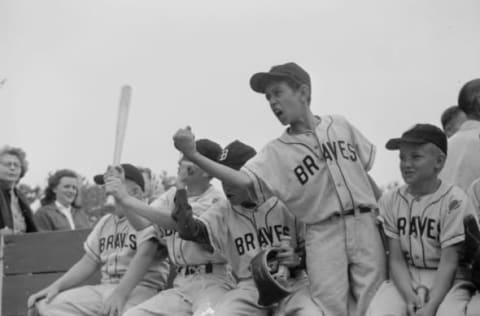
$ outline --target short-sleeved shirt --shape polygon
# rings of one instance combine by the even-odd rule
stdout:
[[[157,239],[157,235],[154,227],[150,226],[138,232],[133,228],[125,217],[121,217],[111,214],[107,214],[101,218],[87,238],[84,244],[84,248],[88,256],[96,262],[101,265],[101,283],[113,284],[118,283],[126,272],[139,246],[143,243],[151,239]],[[159,246],[158,252],[153,263],[150,266],[147,272],[139,283],[141,285],[153,288],[160,289],[164,288],[169,271],[169,266],[167,261],[161,255],[162,251]]]
[[[379,202],[380,215],[384,218],[384,230],[388,237],[399,240],[401,247],[406,259],[407,263],[418,268],[431,269],[437,269],[439,265],[442,249],[464,241],[465,237],[464,233],[463,218],[468,214],[474,214],[473,208],[467,196],[459,187],[443,182],[434,193],[417,198],[409,193],[407,184],[383,195]]]
[[[194,242],[181,239],[178,232],[174,230],[157,227],[157,231],[159,235],[165,242],[168,248],[170,258],[175,265],[196,265],[210,263],[226,263],[226,259],[221,255],[213,253],[209,248],[204,245]],[[202,195],[188,197],[188,201],[192,209],[194,217],[197,218],[214,204],[225,200],[224,194],[211,185]],[[172,187],[149,205],[153,207],[171,212],[175,206],[175,200],[176,188]]]
[[[375,208],[376,202],[367,172],[372,167],[375,156],[375,146],[370,142],[353,126],[343,116],[322,116],[314,132],[308,132],[293,134],[286,131],[281,137],[270,142],[253,158],[242,168],[250,177],[254,184],[255,194],[259,201],[264,201],[273,195],[281,199],[292,212],[302,221],[312,223],[323,221],[335,213],[353,209],[361,206]]]
[[[278,198],[272,197],[256,208],[250,209],[235,205],[232,205],[227,201],[215,204],[198,219],[206,225],[211,244],[216,251],[225,255],[232,268],[233,273],[240,279],[251,278],[251,273],[249,269],[249,265],[254,256],[267,247],[280,243],[282,236],[287,235],[291,237],[291,245],[295,248],[304,243],[304,224],[297,222],[294,216]]]
[[[452,183],[458,186],[465,191],[467,191],[472,182],[476,179],[480,177],[480,121],[468,120],[462,124],[460,128],[448,141],[448,155],[444,166],[440,174],[440,178],[449,183]]]

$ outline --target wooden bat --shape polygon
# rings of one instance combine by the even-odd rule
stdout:
[[[121,91],[120,98],[117,113],[117,119],[116,126],[115,141],[113,157],[113,166],[119,166],[121,161],[121,157],[124,143],[128,119],[132,89],[130,85],[123,85]],[[112,196],[109,195],[107,198],[107,204],[114,204],[114,200]]]

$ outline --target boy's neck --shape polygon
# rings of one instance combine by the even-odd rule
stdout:
[[[310,110],[310,108],[308,108],[304,115],[294,122],[291,122],[290,127],[289,129],[291,133],[301,133],[309,131],[314,131],[317,125],[320,121],[320,118],[313,115],[313,114]]]
[[[210,186],[210,182],[204,182],[200,183],[197,183],[191,184],[187,186],[187,190],[188,196],[198,196],[204,193]]]
[[[439,177],[435,177],[427,181],[424,181],[420,183],[416,184],[410,184],[408,187],[408,192],[412,195],[416,197],[418,197],[434,193],[440,186],[441,184],[441,180],[437,178]]]

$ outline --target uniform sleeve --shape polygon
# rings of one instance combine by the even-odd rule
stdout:
[[[447,203],[443,209],[443,212],[440,224],[440,240],[441,248],[445,248],[461,242],[465,240],[463,221],[464,217],[468,214],[475,214],[473,205],[465,194],[458,188],[454,188],[446,201]]]
[[[365,171],[369,171],[372,167],[375,159],[376,153],[376,148],[357,128],[347,121],[350,127],[352,133],[352,137],[355,143],[355,147],[360,160],[363,166]]]
[[[101,255],[99,238],[100,239],[101,232],[107,221],[111,216],[109,213],[99,220],[97,224],[96,224],[84,243],[84,249],[87,255],[96,262],[101,263]]]
[[[378,202],[379,208],[380,218],[383,222],[383,228],[386,235],[390,238],[395,239],[399,239],[399,233],[398,228],[396,224],[396,213],[393,207],[392,198],[393,192],[388,192],[382,196]]]
[[[280,158],[273,149],[274,145],[274,142],[270,142],[255,156],[247,162],[245,166],[240,170],[249,176],[253,183],[253,192],[255,200],[259,204],[263,204],[270,198],[273,196],[282,196],[277,186],[275,185],[283,182],[279,177],[281,165],[278,160]]]
[[[227,215],[228,209],[225,208],[228,207],[228,203],[225,201],[220,201],[215,203],[204,213],[198,218],[206,227],[211,245],[216,253],[224,253],[227,247],[232,246],[228,244],[228,222]]]
[[[468,190],[468,197],[470,198],[478,218],[479,216],[480,218],[480,179],[476,179],[471,185]]]
[[[161,244],[165,244],[163,238],[161,238],[154,225],[151,225],[147,227],[140,231],[136,231],[136,235],[137,243],[138,245],[142,244],[142,243],[150,240],[153,239]],[[133,231],[135,231],[134,228]]]

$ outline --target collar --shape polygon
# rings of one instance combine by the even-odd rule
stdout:
[[[62,212],[62,213],[71,212],[72,209],[71,206],[67,207],[63,206],[62,204],[57,201],[55,201],[55,204],[58,210]]]
[[[442,180],[440,185],[437,189],[437,190],[429,194],[420,196],[420,197],[410,194],[408,189],[408,185],[405,185],[399,189],[400,194],[402,195],[410,201],[415,200],[419,200],[427,198],[431,199],[436,200],[447,193],[447,192],[451,190],[452,186],[452,185],[446,183]]]
[[[459,130],[464,131],[472,130],[480,128],[480,121],[470,119],[468,120],[467,120],[461,125]]]

